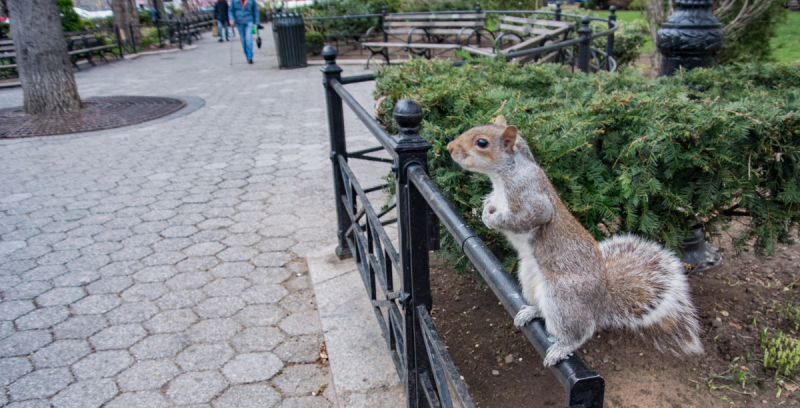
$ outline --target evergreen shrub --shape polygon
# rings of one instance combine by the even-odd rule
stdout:
[[[681,72],[671,78],[646,79],[629,69],[618,73],[582,74],[557,65],[526,65],[521,67],[485,58],[457,67],[446,61],[414,60],[407,64],[381,69],[376,84],[377,116],[391,134],[397,132],[390,116],[395,103],[402,98],[416,99],[425,111],[420,133],[433,145],[429,155],[430,175],[455,208],[508,268],[513,269],[517,256],[499,233],[487,229],[481,222],[482,199],[492,189],[487,176],[462,170],[450,157],[445,145],[470,127],[489,123],[501,113],[518,128],[569,209],[597,240],[612,234],[631,232],[657,241],[680,254],[682,239],[692,236],[693,228],[701,227],[709,239],[729,227],[734,216],[746,221],[742,230],[733,237],[737,250],[752,247],[759,253],[773,253],[777,242],[790,243],[800,219],[800,65],[752,64]],[[448,233],[442,233],[442,255],[461,271],[469,264]]]

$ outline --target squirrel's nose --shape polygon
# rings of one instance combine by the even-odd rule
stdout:
[[[447,144],[447,149],[452,156],[454,148],[453,143],[455,142],[451,142]]]

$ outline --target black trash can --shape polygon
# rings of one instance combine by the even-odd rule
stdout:
[[[286,69],[307,67],[307,60],[305,38],[305,29],[302,17],[299,13],[281,13],[272,15],[272,23],[275,47],[280,69]]]

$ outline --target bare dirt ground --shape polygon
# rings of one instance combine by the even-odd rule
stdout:
[[[786,305],[798,305],[800,272],[800,246],[780,246],[774,256],[758,258],[750,251],[736,257],[726,238],[714,243],[723,249],[724,263],[716,269],[689,275],[693,301],[698,310],[705,355],[691,359],[677,359],[659,352],[632,333],[622,331],[600,332],[582,347],[579,354],[586,364],[602,375],[606,382],[606,408],[792,406],[800,404],[800,388],[792,380],[774,381],[774,371],[764,371],[761,362],[763,350],[760,346],[759,330],[766,327],[768,335],[780,330],[796,338],[794,321],[788,318]],[[477,274],[460,275],[439,263],[432,269],[431,282],[434,292],[434,315],[436,324],[460,373],[464,378],[477,405],[486,408],[519,407],[551,407],[564,405],[564,391],[549,371],[543,368],[541,359],[527,340],[517,329],[490,289],[481,283]]]

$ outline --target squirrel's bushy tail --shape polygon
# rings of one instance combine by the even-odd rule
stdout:
[[[675,354],[698,354],[703,352],[699,336],[699,328],[695,309],[689,297],[689,287],[684,271],[684,266],[674,254],[657,244],[632,235],[621,235],[612,237],[600,243],[599,247],[604,257],[612,306],[618,308],[614,318],[606,324],[616,327],[628,327],[640,332],[662,352],[671,352]]]

